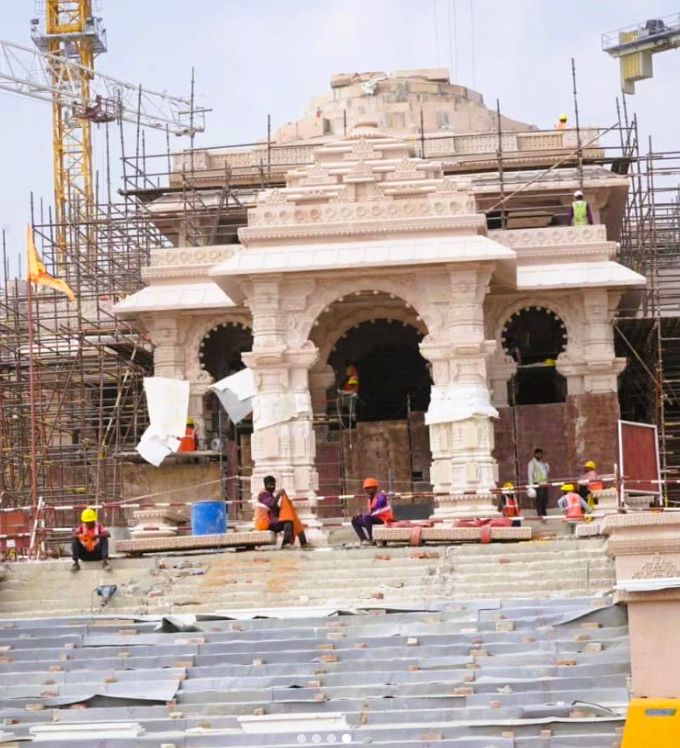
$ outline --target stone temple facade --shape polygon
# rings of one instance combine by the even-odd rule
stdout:
[[[203,400],[215,378],[205,367],[205,342],[215,329],[252,331],[252,348],[241,352],[243,362],[253,371],[256,385],[252,442],[253,491],[257,491],[265,474],[271,473],[314,514],[319,491],[317,441],[323,437],[315,424],[316,402],[324,402],[339,373],[330,363],[337,344],[356,328],[387,319],[415,331],[431,382],[425,419],[431,453],[429,478],[435,498],[434,514],[443,518],[493,513],[490,490],[501,480],[525,480],[524,459],[549,432],[558,440],[572,439],[571,456],[562,470],[574,469],[596,449],[604,471],[613,469],[618,377],[626,362],[615,353],[611,321],[625,292],[645,284],[644,278],[614,260],[628,180],[595,165],[583,168],[583,185],[594,214],[594,225],[568,226],[564,217],[579,179],[576,168],[556,169],[538,179],[539,167],[571,150],[573,132],[513,133],[515,170],[505,175],[505,194],[514,193],[514,212],[496,224],[500,174],[488,168],[495,134],[464,135],[479,142],[471,160],[455,155],[455,134],[445,156],[419,158],[413,140],[393,133],[369,118],[357,121],[346,136],[321,138],[301,149],[280,186],[256,191],[236,243],[187,246],[175,235],[176,247],[156,249],[145,277],[149,286],[117,305],[117,314],[145,328],[155,346],[155,374],[191,381],[191,413],[205,430]],[[521,465],[499,445],[517,426],[518,414],[529,423]],[[172,208],[156,206],[160,226]],[[548,392],[547,404],[533,396],[540,390]],[[564,209],[558,220],[550,213],[556,204]]]

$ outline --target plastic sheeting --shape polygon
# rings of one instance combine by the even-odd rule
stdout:
[[[253,411],[253,399],[255,392],[253,373],[250,369],[246,368],[216,382],[211,388],[217,396],[232,422],[238,423]]]
[[[430,404],[425,417],[425,425],[453,422],[475,417],[488,417],[499,418],[498,411],[489,403],[489,393],[485,384],[472,383],[468,384],[453,383],[445,386],[436,386],[432,388]]]
[[[169,453],[178,451],[180,438],[184,435],[188,410],[190,386],[188,381],[159,377],[144,378],[144,384],[150,423],[135,450],[148,462],[158,467]]]

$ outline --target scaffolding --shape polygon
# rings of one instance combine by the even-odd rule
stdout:
[[[75,210],[61,226],[41,203],[35,206],[33,221],[35,243],[50,273],[67,281],[77,297],[75,305],[52,291],[35,290],[29,297],[25,281],[11,278],[3,239],[3,288],[0,297],[0,490],[2,510],[25,509],[28,524],[45,524],[40,537],[49,546],[64,537],[54,530],[74,525],[79,509],[90,504],[106,505],[105,522],[124,525],[121,503],[126,497],[120,455],[132,452],[147,425],[142,379],[153,374],[153,347],[143,332],[113,315],[113,304],[143,287],[142,269],[150,264],[152,249],[237,243],[239,227],[247,225],[247,212],[262,189],[284,185],[286,171],[313,162],[313,151],[324,142],[276,145],[268,125],[268,141],[171,153],[168,136],[166,152],[148,155],[143,131],[138,129],[132,153],[127,152],[121,125],[122,200],[113,199],[109,169],[102,189],[97,185],[89,218]],[[615,325],[618,352],[631,361],[621,381],[620,402],[624,418],[656,423],[660,428],[663,478],[680,479],[680,196],[680,153],[641,153],[635,120],[603,129],[589,128],[573,132],[487,133],[481,150],[478,135],[412,135],[414,150],[425,158],[442,162],[446,175],[474,178],[482,190],[477,201],[490,229],[549,226],[565,222],[569,195],[560,184],[601,168],[628,178],[630,186],[620,239],[619,260],[650,279],[646,290],[624,297]],[[527,198],[526,189],[537,182],[549,186],[544,195]],[[327,427],[333,409],[325,403],[314,419]],[[319,458],[329,466],[342,451],[340,443]],[[529,163],[517,142],[522,138],[532,141]],[[239,465],[239,476],[250,472],[229,452],[228,461]],[[0,512],[0,549],[7,529]],[[61,234],[67,237],[65,254],[58,249]],[[110,125],[105,124],[108,161]],[[676,502],[680,497],[672,488],[667,497]],[[238,501],[239,496],[224,489],[223,495]]]

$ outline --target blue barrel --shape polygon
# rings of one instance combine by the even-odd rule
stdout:
[[[224,501],[214,501],[206,500],[197,502],[192,505],[192,515],[191,519],[192,527],[192,534],[195,536],[200,536],[226,533],[227,523],[226,505]]]

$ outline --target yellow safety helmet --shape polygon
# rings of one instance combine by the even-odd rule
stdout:
[[[564,114],[560,114],[559,119],[559,121],[565,122],[568,120],[568,116],[567,115],[563,113]]]
[[[507,481],[503,486],[503,490],[510,491],[514,491],[515,487],[513,482]]]
[[[556,364],[555,360],[550,358],[546,358],[543,363],[544,365],[549,366],[555,366]]]
[[[88,507],[82,511],[80,519],[82,523],[95,522],[97,521],[97,515],[96,511],[92,508]]]
[[[573,484],[572,484],[566,483],[568,484],[563,484],[560,489],[564,492],[571,492],[575,491],[575,488]]]
[[[193,417],[188,417],[186,421],[186,425],[189,426],[193,426],[195,422]]]
[[[584,467],[589,469],[591,470],[595,470],[598,468],[597,467],[596,463],[590,460],[586,462],[585,463]]]

